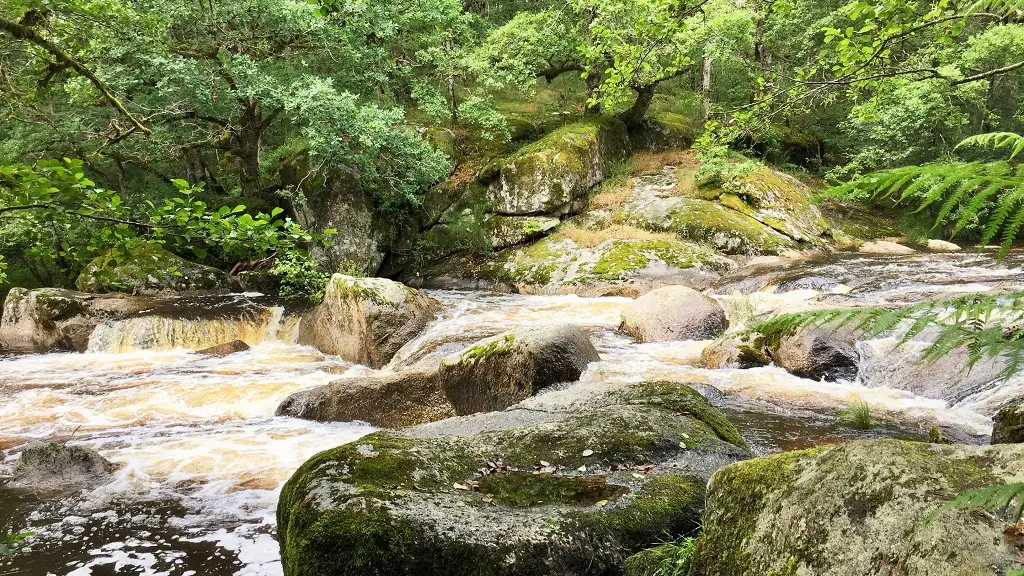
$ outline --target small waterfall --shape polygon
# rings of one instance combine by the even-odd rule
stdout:
[[[252,346],[264,341],[281,339],[286,342],[294,342],[297,335],[298,317],[285,317],[285,310],[278,306],[260,306],[249,303],[228,314],[163,315],[156,311],[150,311],[124,319],[108,321],[96,327],[89,338],[88,352],[122,353],[143,350],[162,350],[183,349],[198,350],[236,340],[241,340]]]

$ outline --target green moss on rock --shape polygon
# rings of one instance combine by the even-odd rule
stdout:
[[[190,262],[158,246],[146,244],[124,252],[114,249],[92,261],[76,280],[76,287],[83,292],[104,293],[119,292],[206,291],[228,291],[237,288],[237,284],[224,271]]]

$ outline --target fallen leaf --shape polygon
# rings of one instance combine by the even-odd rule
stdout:
[[[608,500],[601,500],[596,503],[596,506],[600,507],[604,507],[605,506],[609,503]]]
[[[633,473],[632,476],[637,479],[642,479],[646,477],[643,474]]]
[[[594,453],[594,451],[589,449],[585,450],[584,450],[582,454],[583,457],[588,457],[593,455]]]
[[[454,483],[453,486],[454,489],[464,491],[468,491],[470,488],[468,486],[458,483]]]
[[[687,448],[686,442],[680,441],[679,446],[684,449]]]
[[[587,470],[587,468],[585,464],[577,469],[577,471],[582,472],[586,472]]]
[[[552,465],[549,462],[542,460],[541,459],[540,464],[543,467],[548,467]]]

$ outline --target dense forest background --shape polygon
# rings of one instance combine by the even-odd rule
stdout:
[[[972,187],[934,186],[935,173],[901,174],[888,188],[922,200],[916,225],[920,234],[974,233],[988,241],[986,212],[1003,208],[992,195],[1016,186],[1014,166],[984,147],[956,148],[969,135],[1020,132],[1024,76],[1024,28],[1013,2],[736,0],[408,0],[402,2],[251,0],[177,2],[110,0],[14,0],[0,9],[0,187],[5,195],[0,220],[0,244],[12,285],[68,285],[100,256],[116,263],[138,258],[153,242],[189,259],[227,269],[271,259],[295,280],[347,268],[345,262],[306,259],[307,248],[338,230],[317,225],[318,192],[342,177],[370,195],[375,213],[395,222],[421,211],[424,192],[459,169],[476,170],[528,133],[544,132],[585,114],[617,115],[633,130],[659,114],[688,129],[709,173],[736,168],[729,148],[837,186],[880,170],[955,160],[996,169],[999,182],[983,177]],[[1015,237],[1020,197],[1015,196],[996,229]],[[864,200],[880,190],[855,186],[844,193]],[[971,204],[964,199],[992,186],[996,191]],[[378,273],[380,265],[356,263],[363,273]]]

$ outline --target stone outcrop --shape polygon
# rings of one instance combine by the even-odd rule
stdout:
[[[881,255],[908,255],[916,253],[914,249],[894,242],[882,240],[877,240],[862,244],[858,249],[862,254]]]
[[[701,362],[704,367],[710,369],[747,369],[765,366],[771,363],[771,359],[764,348],[763,338],[756,338],[751,342],[746,342],[733,338],[726,338],[710,345],[703,350],[701,356]]]
[[[794,375],[815,380],[852,380],[857,377],[860,360],[856,346],[857,342],[856,336],[850,328],[822,326],[820,327],[805,327],[779,334],[767,335],[765,339],[769,354],[776,364]]]
[[[458,414],[462,415],[503,409],[525,399],[554,384],[576,381],[591,362],[600,361],[599,355],[585,332],[576,325],[562,324],[515,330],[483,340],[463,351],[443,359],[440,366],[440,386]]]
[[[297,392],[288,397],[277,409],[277,415],[326,422],[353,421],[363,421],[376,426],[390,428],[400,428],[444,419],[455,415],[455,411],[441,389],[437,369],[414,369],[359,378],[349,378],[338,380],[327,385]]]
[[[96,295],[55,288],[33,289],[14,288],[8,293],[0,323],[0,343],[7,347],[38,352],[61,351],[85,351],[91,334],[96,327],[107,319],[137,312],[151,306],[154,302],[148,299],[109,295]]]
[[[724,310],[715,300],[695,290],[682,286],[673,286],[654,290],[636,300],[623,310],[620,330],[632,336],[640,342],[648,342],[686,340],[705,340],[719,337],[728,327],[729,323]]]
[[[299,327],[298,343],[315,347],[326,353],[339,356],[346,360],[376,368],[384,367],[402,346],[417,336],[426,325],[433,320],[441,305],[437,301],[413,289],[383,278],[357,278],[336,273],[330,280],[322,303],[302,317]]]
[[[1017,405],[1003,408],[998,412],[994,418],[994,426],[991,439],[991,444],[1003,444],[1024,443],[1024,405]]]
[[[250,346],[242,340],[233,340],[233,341],[213,346],[197,351],[197,354],[219,357],[224,357],[232,354],[249,350]]]
[[[110,479],[117,467],[94,450],[83,446],[46,442],[32,444],[25,448],[13,467],[13,477],[6,487],[28,489],[38,492],[66,492],[98,485]]]
[[[125,292],[135,294],[157,294],[171,292],[200,293],[226,293],[239,290],[239,284],[222,270],[188,261],[158,246],[145,245],[133,251],[125,258],[118,251],[112,251],[93,260],[78,277],[75,285],[80,291],[94,293],[110,293]]]
[[[1024,444],[983,447],[923,444],[895,441],[861,441],[834,447],[787,453],[728,466],[716,473],[710,484],[702,535],[693,558],[690,576],[735,576],[762,575],[873,576],[898,573],[907,576],[1001,576],[1020,561],[1019,536],[1012,535],[1002,517],[965,510],[948,510],[930,522],[928,518],[940,505],[971,489],[1024,481]]]
[[[959,252],[963,249],[958,245],[954,243],[936,239],[929,239],[926,244],[927,249],[934,252]]]
[[[495,214],[520,216],[541,215],[558,216],[575,213],[585,206],[588,192],[610,174],[613,164],[627,155],[630,147],[625,127],[619,120],[602,117],[595,117],[580,122],[564,126],[520,150],[491,169],[495,176],[488,188],[492,210]]]
[[[664,539],[687,534],[698,525],[707,479],[717,467],[748,457],[745,443],[727,419],[691,388],[678,384],[652,383],[581,395],[574,389],[545,394],[506,411],[451,419],[399,432],[381,432],[314,456],[299,469],[283,488],[278,508],[278,531],[285,574],[356,575],[376,574],[461,575],[551,574],[578,575],[621,573],[625,558]]]

